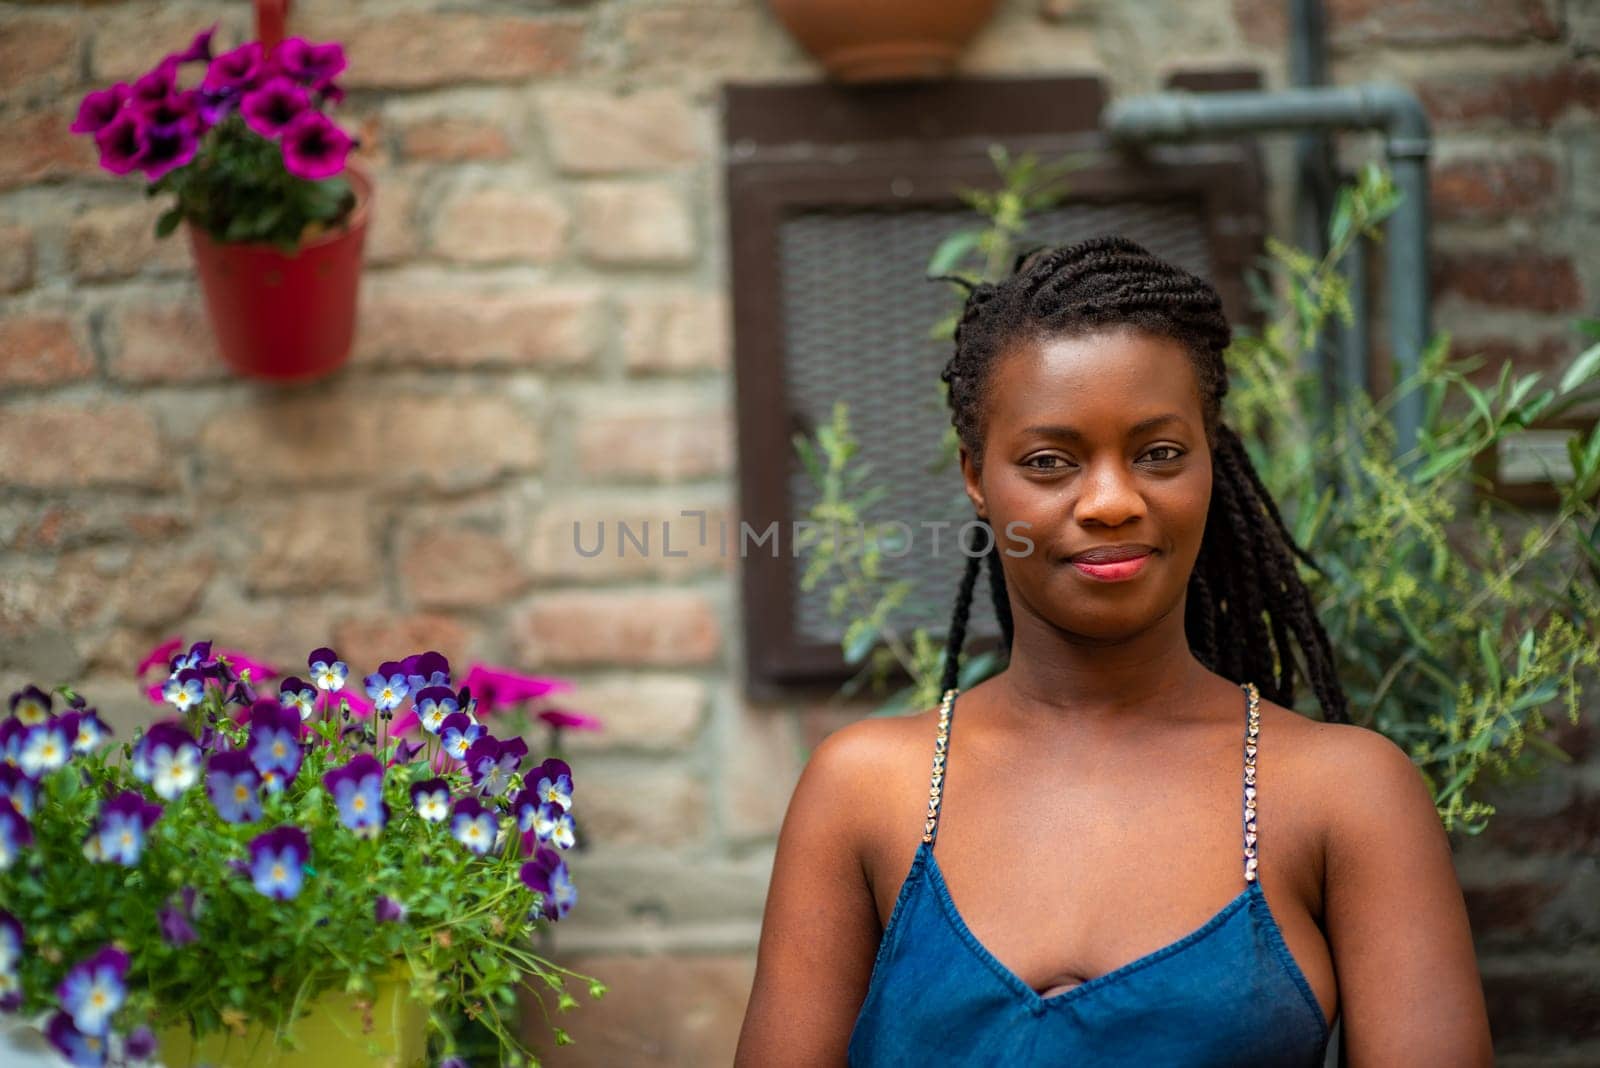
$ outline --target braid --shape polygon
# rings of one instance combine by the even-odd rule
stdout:
[[[1190,578],[1185,611],[1185,632],[1197,658],[1211,670],[1235,682],[1255,681],[1268,699],[1292,708],[1298,675],[1308,681],[1327,722],[1349,722],[1347,701],[1337,676],[1332,648],[1295,561],[1324,572],[1295,542],[1236,432],[1222,420],[1222,402],[1230,387],[1223,356],[1233,336],[1214,286],[1122,236],[1105,235],[1066,246],[1029,249],[1015,258],[1012,276],[999,283],[966,284],[967,299],[955,330],[954,351],[942,371],[955,429],[977,468],[982,468],[986,395],[998,355],[1018,340],[1087,334],[1110,327],[1130,327],[1178,342],[1190,353],[1200,386],[1206,434],[1213,458],[1213,491],[1201,548]],[[949,630],[941,691],[955,687],[977,576],[983,558],[968,556]],[[995,537],[988,553],[990,590],[1008,651],[1013,633],[1009,598]]]

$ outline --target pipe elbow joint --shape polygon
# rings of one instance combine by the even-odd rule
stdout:
[[[1365,106],[1378,118],[1387,136],[1387,152],[1390,157],[1427,157],[1431,150],[1431,125],[1426,112],[1417,96],[1408,88],[1394,83],[1373,83],[1361,86],[1360,91]]]

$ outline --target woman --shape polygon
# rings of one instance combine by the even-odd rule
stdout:
[[[1468,922],[1445,835],[1424,782],[1403,751],[1378,733],[1350,724],[1327,638],[1293,564],[1299,554],[1233,430],[1220,420],[1230,329],[1211,285],[1121,237],[1104,237],[1023,257],[1011,279],[971,290],[945,372],[967,494],[988,528],[990,589],[1011,655],[1005,672],[957,695],[958,663],[983,544],[969,558],[950,631],[940,707],[916,716],[859,721],[818,745],[795,790],[780,836],[737,1065],[1321,1065],[1334,1021],[1339,1018],[1348,1065],[1490,1065],[1490,1038]],[[1324,721],[1291,712],[1298,674],[1311,685]]]

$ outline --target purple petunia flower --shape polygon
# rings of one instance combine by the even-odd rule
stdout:
[[[410,789],[410,795],[416,812],[425,820],[431,822],[442,822],[450,815],[450,789],[443,778],[434,778],[413,784]]]
[[[136,747],[133,768],[136,777],[150,784],[158,796],[167,801],[174,801],[199,780],[201,765],[201,751],[193,736],[184,728],[170,720],[153,724]]]
[[[514,707],[527,701],[553,693],[572,689],[572,682],[560,678],[525,674],[511,669],[478,664],[471,667],[465,682],[479,694],[487,712],[491,712]]]
[[[261,776],[247,752],[236,750],[212,754],[207,764],[207,792],[220,817],[227,823],[257,822],[262,816],[260,795]]]
[[[251,41],[212,59],[201,84],[205,89],[243,93],[255,88],[265,71],[265,66],[262,47],[259,42]]]
[[[65,1012],[57,1012],[50,1017],[46,1027],[46,1036],[50,1043],[74,1068],[98,1068],[106,1063],[106,1038],[101,1035],[85,1034],[74,1026],[71,1016]]]
[[[300,739],[301,722],[297,711],[285,708],[271,699],[262,699],[251,706],[250,726],[246,749],[266,788],[275,793],[296,779],[303,757]]]
[[[139,162],[139,168],[151,182],[157,181],[170,172],[191,162],[198,152],[201,131],[197,117],[190,116],[170,127],[148,127],[145,134],[146,148]]]
[[[597,717],[585,713],[564,709],[555,708],[542,710],[537,713],[537,718],[553,728],[592,731],[603,731],[603,722]]]
[[[564,862],[556,851],[540,848],[533,859],[523,864],[519,872],[522,882],[531,890],[542,895],[541,912],[547,919],[558,920],[566,915],[576,903],[577,893]]]
[[[331,80],[346,68],[346,59],[342,46],[334,42],[319,45],[310,43],[299,37],[291,37],[282,41],[275,50],[273,58],[285,73],[308,85],[314,85]]]
[[[558,803],[565,810],[569,810],[572,805],[573,786],[570,767],[566,762],[555,758],[546,760],[527,777],[535,783],[535,789],[541,801],[552,801]]]
[[[431,734],[439,734],[445,719],[461,710],[455,693],[447,686],[440,686],[428,686],[416,694],[415,703],[417,718],[424,730]]]
[[[375,921],[379,923],[403,921],[407,914],[407,910],[403,904],[394,898],[387,895],[380,895],[375,902],[374,911]]]
[[[157,66],[135,81],[130,91],[128,103],[131,108],[138,110],[161,101],[173,93],[177,91],[177,65],[168,58],[157,64]]]
[[[457,760],[465,760],[470,747],[486,734],[486,728],[475,722],[467,713],[456,713],[447,717],[443,722],[440,733],[443,748],[446,754]]]
[[[9,800],[22,816],[31,817],[37,793],[37,787],[34,781],[24,774],[19,767],[8,764],[0,764],[0,800]]]
[[[244,95],[240,102],[239,111],[249,128],[267,139],[277,138],[292,120],[312,106],[304,88],[284,76],[275,76],[265,82],[258,88]]]
[[[125,978],[129,965],[129,956],[121,949],[108,945],[86,960],[75,965],[55,988],[60,1007],[71,1017],[72,1024],[85,1035],[102,1036],[108,1031],[111,1018],[121,1006],[126,996]]]
[[[503,741],[490,737],[485,737],[472,744],[465,757],[466,766],[474,785],[482,795],[497,797],[506,792],[527,751],[526,743],[519,739]]]
[[[205,676],[195,666],[176,669],[163,686],[162,695],[167,702],[173,704],[180,712],[185,713],[202,701],[204,697]]]
[[[197,119],[199,96],[195,91],[179,91],[175,90],[159,98],[139,101],[131,105],[135,112],[142,118],[152,134],[171,132]]]
[[[299,893],[303,883],[304,873],[303,867],[310,857],[309,842],[304,832],[297,827],[285,825],[261,835],[251,841],[249,871],[255,887],[262,894],[280,900],[292,899]]]
[[[158,912],[158,927],[164,941],[173,946],[189,945],[199,939],[192,925],[195,915],[194,908],[197,895],[193,886],[184,886],[177,897],[167,901]]]
[[[20,850],[32,844],[33,835],[31,826],[10,800],[0,800],[0,871],[8,870],[18,857]]]
[[[142,854],[145,839],[149,830],[161,816],[163,809],[160,805],[148,802],[136,791],[124,791],[102,807],[98,823],[93,835],[97,841],[96,859],[132,867],[137,865]]]
[[[279,691],[279,700],[282,707],[294,709],[302,722],[309,720],[314,715],[317,690],[299,678],[291,676],[282,681]]]
[[[406,676],[399,664],[395,662],[384,662],[377,671],[364,679],[367,696],[373,700],[375,710],[380,713],[393,710],[401,704],[410,691]]]
[[[486,854],[493,846],[499,825],[494,811],[486,808],[474,798],[469,797],[457,801],[453,810],[451,825],[451,834],[472,852],[479,855]]]
[[[131,87],[126,83],[119,82],[106,89],[90,92],[81,101],[75,120],[70,128],[71,132],[93,134],[105,128],[120,114],[131,95]]]
[[[210,62],[212,58],[212,40],[218,28],[216,23],[209,28],[199,32],[182,52],[172,54],[167,59],[177,65],[192,62]]]
[[[318,689],[327,692],[338,692],[344,688],[348,675],[348,667],[332,649],[324,647],[313,651],[308,658],[308,666],[312,681]]]
[[[319,180],[335,176],[344,170],[346,159],[353,145],[352,138],[319,111],[311,110],[303,113],[285,128],[280,142],[286,169],[294,176],[310,180]],[[402,675],[400,681],[403,686],[405,681]]]
[[[347,764],[327,772],[323,778],[324,784],[336,802],[341,823],[360,837],[376,837],[386,824],[388,813],[387,806],[382,799],[383,765],[369,753],[361,753],[352,758]]]
[[[29,727],[22,740],[18,756],[18,763],[23,773],[35,780],[66,765],[71,755],[71,746],[59,716]]]

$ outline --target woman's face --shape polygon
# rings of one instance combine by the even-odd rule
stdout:
[[[1180,606],[1201,545],[1211,495],[1212,469],[1197,378],[1188,353],[1177,342],[1130,328],[1114,328],[1086,335],[1029,340],[1013,344],[996,360],[986,401],[984,452],[981,474],[963,447],[961,463],[967,490],[978,512],[995,530],[1016,615],[1027,610],[1069,633],[1102,640],[1120,640],[1148,628]],[[1122,543],[1147,546],[1151,552],[1131,577],[1107,582],[1111,569],[1089,574],[1068,559],[1084,550]]]

